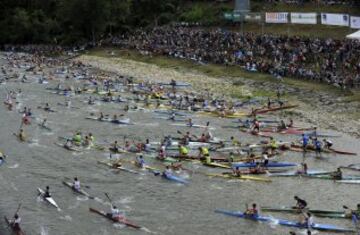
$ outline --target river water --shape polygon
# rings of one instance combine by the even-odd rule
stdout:
[[[273,178],[271,183],[231,180],[225,180],[221,178],[211,178],[195,172],[223,172],[223,170],[206,168],[197,163],[182,163],[194,173],[179,173],[190,181],[190,185],[180,185],[163,179],[145,171],[138,175],[125,172],[116,173],[105,166],[97,164],[97,160],[106,160],[109,154],[101,151],[90,150],[79,153],[70,152],[54,144],[58,140],[58,136],[70,136],[76,131],[84,133],[92,132],[98,142],[123,141],[124,137],[138,141],[148,139],[155,141],[168,134],[176,135],[177,130],[186,131],[188,128],[177,128],[165,120],[157,119],[155,113],[148,111],[130,112],[126,114],[136,125],[121,126],[84,119],[92,112],[103,112],[107,114],[118,114],[124,105],[99,103],[93,106],[89,106],[83,102],[88,95],[76,96],[72,98],[72,105],[80,109],[70,109],[56,104],[59,102],[64,103],[65,97],[48,93],[44,87],[53,87],[58,83],[54,81],[47,85],[40,85],[35,82],[28,84],[9,82],[0,86],[0,97],[5,97],[7,90],[23,89],[17,98],[18,103],[16,111],[7,111],[4,105],[0,107],[0,149],[8,155],[7,163],[0,167],[0,184],[1,188],[0,211],[1,216],[11,216],[21,202],[22,227],[27,234],[69,235],[146,234],[180,235],[187,234],[287,234],[292,230],[288,228],[245,220],[214,213],[214,209],[244,210],[246,204],[256,203],[265,206],[294,205],[293,195],[297,195],[307,200],[310,207],[333,210],[341,210],[343,205],[354,207],[359,201],[360,185],[337,184],[330,180],[307,179],[294,177],[282,178]],[[216,136],[227,140],[232,135],[247,143],[257,143],[261,139],[232,129],[225,129],[220,126],[233,125],[232,120],[193,115],[194,123],[205,124],[208,120],[215,129],[212,133]],[[89,207],[108,211],[111,206],[103,192],[108,193],[116,205],[127,214],[128,219],[144,227],[144,229],[137,230],[121,225],[115,225],[98,215],[89,212]],[[309,154],[306,159],[310,168],[333,170],[338,166],[359,162],[357,156],[350,156],[330,154],[320,160]],[[11,134],[19,130],[21,115],[17,111],[25,107],[31,107],[37,120],[32,120],[32,125],[23,128],[33,143],[21,143]],[[62,184],[64,177],[72,178],[78,176],[83,185],[91,186],[86,190],[97,199],[91,200],[77,195]],[[359,139],[344,135],[340,138],[333,139],[336,147],[360,153]],[[45,188],[46,184],[50,186],[54,200],[59,204],[61,212],[37,198],[37,187]],[[276,160],[298,162],[303,161],[301,153],[286,152]],[[352,227],[351,220],[324,219],[315,218],[316,222],[335,224],[344,227]],[[278,218],[299,220],[297,215],[274,213],[265,213]],[[46,116],[48,124],[53,130],[49,132],[38,127],[37,123]],[[43,106],[48,102],[58,113],[47,113],[36,107]],[[299,137],[275,135],[278,140],[293,141]],[[147,159],[150,165],[163,169],[163,165],[156,161]],[[1,224],[0,234],[11,234],[4,223]],[[133,159],[135,155],[125,154],[123,158]],[[202,130],[194,129],[191,133],[200,134]],[[6,60],[0,59],[0,66],[4,65]],[[136,169],[129,164],[125,167]],[[353,175],[357,172],[344,172]],[[304,231],[296,230],[301,235]],[[18,70],[24,74],[23,69]]]

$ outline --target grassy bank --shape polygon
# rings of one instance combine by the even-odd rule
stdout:
[[[252,80],[261,83],[269,82],[272,83],[276,83],[280,82],[270,75],[266,74],[248,72],[237,66],[226,66],[210,64],[211,65],[202,65],[194,63],[190,61],[171,58],[163,56],[158,56],[152,57],[148,56],[144,56],[135,51],[121,50],[110,48],[104,49],[102,48],[91,50],[90,55],[102,57],[113,57],[107,52],[112,51],[116,54],[115,55],[123,58],[156,65],[163,68],[171,68],[177,70],[183,69],[196,71],[212,77],[221,78],[230,78],[234,85],[242,86],[241,81],[237,80],[237,78],[243,78]],[[301,89],[331,92],[340,95],[346,94],[340,89],[325,84],[315,83],[308,81],[294,79],[288,78],[284,78],[283,84]],[[269,95],[273,96],[275,93],[266,92],[266,96]],[[257,95],[261,95],[261,87],[260,86]]]

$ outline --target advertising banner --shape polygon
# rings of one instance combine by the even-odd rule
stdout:
[[[291,22],[291,23],[296,24],[317,24],[317,14],[315,13],[291,13],[291,18],[290,16]]]
[[[349,18],[350,18],[348,14],[335,14],[325,13],[321,13],[321,23],[325,25],[329,25],[344,26],[349,26]]]
[[[286,12],[267,12],[265,15],[265,22],[268,23],[288,23],[288,13]]]

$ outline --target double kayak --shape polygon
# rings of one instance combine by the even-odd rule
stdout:
[[[295,221],[280,219],[276,219],[271,217],[259,215],[248,215],[242,212],[236,211],[232,211],[219,209],[214,212],[224,214],[230,216],[247,219],[255,221],[258,221],[271,223],[275,223],[283,226],[301,228],[306,229],[308,228],[306,224],[298,223],[300,222]],[[340,227],[335,225],[313,223],[311,226],[312,229],[317,230],[325,231],[338,232],[354,232],[354,230],[349,229]]]
[[[287,162],[281,162],[269,161],[267,165],[265,165],[262,163],[260,163],[260,166],[268,168],[286,167],[294,167],[298,165],[297,163]],[[254,162],[250,163],[240,162],[234,162],[236,163],[232,163],[232,167],[235,168],[237,167],[242,168],[254,168],[258,165]]]
[[[42,199],[46,201],[51,205],[59,210],[60,210],[59,206],[58,205],[52,197],[45,197],[44,194],[45,196],[45,192],[40,188],[38,188],[39,195]]]
[[[318,217],[337,218],[351,218],[352,216],[348,214],[345,213],[345,211],[334,211],[330,210],[310,209],[305,209],[305,211],[307,211],[313,214]],[[261,210],[263,211],[274,212],[291,213],[298,214],[303,213],[301,210],[290,207],[283,206],[281,207],[262,207]]]
[[[257,177],[253,176],[245,175],[236,176],[231,174],[216,174],[208,173],[207,176],[213,177],[217,177],[229,179],[247,180],[257,181],[264,182],[272,182],[270,181],[272,180],[261,177]]]
[[[141,226],[139,226],[125,218],[126,217],[113,218],[105,212],[103,211],[92,208],[89,208],[89,211],[100,215],[116,223],[120,223],[124,224],[129,227],[131,227],[137,229],[141,229]]]

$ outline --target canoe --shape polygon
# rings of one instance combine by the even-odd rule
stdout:
[[[227,169],[231,169],[231,167],[229,165],[221,164],[214,162],[209,163],[203,162],[204,167],[205,166],[214,167]]]
[[[47,201],[49,204],[58,209],[60,209],[58,205],[52,197],[44,197],[45,192],[40,188],[38,188],[39,195],[43,198],[43,200]]]
[[[121,167],[119,166],[115,168],[113,168],[113,166],[111,162],[107,161],[96,161],[100,164],[106,165],[107,166],[113,169],[116,169],[124,171],[135,174],[139,174],[139,172],[134,170],[128,169],[121,166]]]
[[[16,230],[11,224],[10,220],[5,216],[4,217],[5,221],[8,227],[10,227],[13,233],[13,234],[18,235],[25,235],[25,234],[20,227],[20,230]]]
[[[64,181],[63,180],[63,184],[67,186],[72,189],[72,191],[87,197],[90,198],[92,198],[87,192],[82,189],[78,190],[75,190],[72,183]]]
[[[293,227],[307,229],[307,226],[296,221],[293,221],[281,219],[273,219],[275,218],[260,215],[254,216],[249,216],[242,212],[237,211],[221,210],[223,209],[219,210],[215,210],[216,213],[219,213],[227,215],[256,221],[269,222],[267,223],[275,222],[280,225],[289,227]],[[315,223],[311,225],[312,229],[324,231],[341,232],[354,232],[354,230],[349,229],[340,227],[338,226],[327,224],[319,224]]]
[[[113,218],[107,215],[106,212],[98,210],[93,208],[89,208],[90,212],[92,212],[100,215],[116,223],[121,223],[126,225],[127,226],[137,229],[141,229],[141,226],[139,226],[130,221],[124,217],[122,218]]]
[[[298,164],[290,162],[281,162],[269,161],[269,162],[266,166],[266,168],[279,167],[293,167],[298,165]],[[240,162],[236,162],[231,164],[234,169],[235,167],[246,168],[252,168],[256,167],[256,163],[250,163]],[[260,166],[262,166],[264,165],[260,163]]]
[[[176,176],[172,174],[168,175],[162,174],[162,177],[168,180],[169,180],[179,183],[183,184],[187,184],[190,182],[185,179],[177,176]]]
[[[208,173],[207,176],[213,177],[217,177],[229,179],[249,180],[265,182],[272,182],[270,181],[272,180],[261,177],[258,177],[246,175],[236,176],[229,174],[216,174]]]

